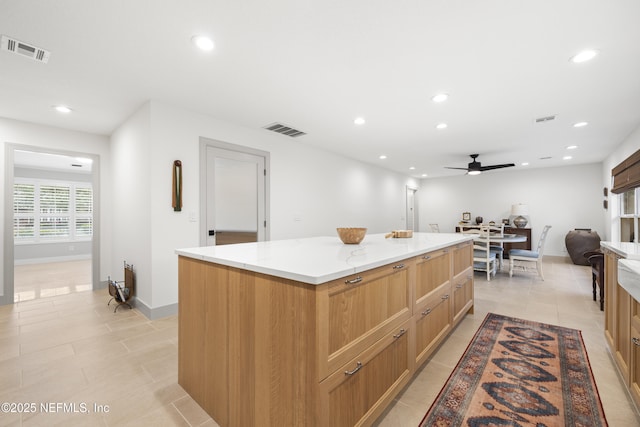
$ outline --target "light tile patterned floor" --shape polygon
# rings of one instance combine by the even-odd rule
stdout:
[[[210,426],[218,425],[177,385],[177,316],[151,321],[135,310],[121,309],[116,313],[106,305],[109,298],[105,290],[96,292],[87,291],[31,300],[0,308],[0,402],[37,405],[35,413],[0,413],[0,426],[12,426]],[[489,283],[480,273],[476,275],[475,315],[468,315],[377,423],[381,427],[417,426],[444,383],[487,313],[492,312],[581,329],[609,423],[611,427],[640,425],[619,380],[606,350],[603,334],[603,315],[597,303],[591,300],[590,271],[588,267],[577,266],[561,261],[545,262],[546,282],[539,281],[531,274],[520,273],[510,279],[507,274],[501,273]]]

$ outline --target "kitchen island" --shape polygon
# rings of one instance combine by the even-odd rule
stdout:
[[[360,245],[344,245],[336,236],[184,249],[179,249],[179,383],[220,426],[340,426],[369,425],[379,416],[464,315],[473,310],[472,237],[451,233],[415,233],[411,239],[385,239],[383,234],[367,235]]]
[[[637,412],[640,407],[640,244],[627,242],[610,242],[602,241],[601,246],[605,255],[605,318],[604,331],[607,344],[617,370],[635,405]]]

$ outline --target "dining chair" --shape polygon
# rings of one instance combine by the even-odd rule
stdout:
[[[502,270],[503,266],[504,252],[503,243],[491,243],[490,248],[491,252],[495,254],[498,262],[498,269]],[[489,225],[489,230],[492,237],[497,237],[504,238],[504,223],[499,225]]]
[[[514,266],[514,262],[518,261],[521,268],[526,269],[527,264],[534,263],[539,276],[544,282],[543,268],[542,270],[543,262],[543,252],[546,239],[548,232],[551,226],[547,224],[544,228],[538,241],[537,250],[511,249],[509,252],[509,272],[510,278],[513,274]]]
[[[604,254],[600,251],[586,251],[583,255],[588,261],[591,266],[592,272],[593,301],[596,301],[596,287],[599,287],[600,305],[600,310],[604,311],[604,304],[605,292],[604,288],[605,284],[604,273]]]
[[[491,281],[491,275],[495,275],[497,271],[497,263],[496,254],[491,251],[490,238],[490,231],[488,226],[483,226],[472,231],[463,231],[464,233],[473,234],[478,234],[478,236],[474,238],[473,245],[473,265],[474,271],[486,272],[487,277],[487,281]]]

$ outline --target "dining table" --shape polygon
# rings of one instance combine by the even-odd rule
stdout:
[[[514,234],[509,234],[491,233],[489,236],[489,242],[499,244],[500,247],[503,248],[504,243],[517,243],[526,242],[528,238],[524,235]],[[500,267],[504,266],[504,250],[500,252]],[[474,240],[481,240],[486,241],[486,238],[479,234],[476,236],[474,236]]]

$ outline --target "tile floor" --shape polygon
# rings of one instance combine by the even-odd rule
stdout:
[[[214,426],[218,425],[177,385],[177,316],[151,321],[135,310],[121,309],[115,314],[106,304],[109,299],[106,290],[72,293],[18,302],[11,306],[0,307],[0,402],[14,403],[13,409],[29,409],[32,403],[36,405],[35,412],[0,413],[1,426],[148,426]],[[546,282],[540,282],[531,274],[520,273],[511,278],[503,272],[490,282],[486,282],[481,274],[476,275],[475,314],[467,316],[375,425],[387,427],[417,426],[444,383],[487,313],[492,312],[575,328],[582,331],[609,425],[624,427],[640,425],[630,402],[616,374],[606,349],[603,334],[603,315],[597,303],[591,300],[590,269],[556,259],[545,263]]]

